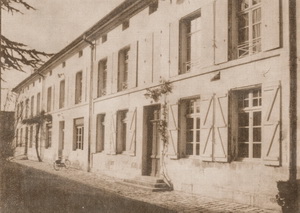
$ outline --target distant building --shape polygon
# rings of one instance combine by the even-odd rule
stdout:
[[[100,172],[121,178],[133,178],[137,176],[161,176],[162,146],[157,127],[157,120],[161,119],[163,99],[157,102],[145,98],[146,89],[158,87],[162,79],[169,81],[174,89],[167,97],[168,111],[168,151],[163,163],[175,190],[223,198],[262,207],[279,210],[275,197],[278,192],[276,182],[298,176],[292,168],[300,163],[299,158],[293,159],[300,147],[293,149],[293,138],[289,135],[295,131],[295,125],[290,125],[294,107],[290,104],[295,97],[291,95],[291,73],[296,71],[290,64],[293,57],[290,44],[292,30],[289,29],[289,1],[243,0],[189,0],[165,1],[126,0],[102,19],[54,56],[13,90],[18,94],[16,118],[20,121],[16,128],[16,140],[17,152],[24,152],[26,143],[29,158],[35,159],[34,141],[35,125],[23,125],[20,120],[34,116],[43,110],[52,115],[52,122],[45,122],[40,135],[41,142],[39,148],[44,161],[53,161],[62,155],[68,157],[74,166],[94,172]]]

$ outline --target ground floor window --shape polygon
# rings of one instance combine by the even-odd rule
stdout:
[[[79,118],[74,120],[74,145],[73,150],[79,149],[83,150],[84,138],[84,120],[83,118]]]
[[[33,126],[30,126],[30,136],[29,143],[29,147],[32,148],[33,142]]]
[[[51,147],[52,145],[52,124],[47,124],[46,127],[46,139],[45,143],[46,141],[45,147],[46,149]]]
[[[102,152],[104,150],[105,138],[105,114],[100,114],[98,115],[97,116],[97,127],[96,144],[96,152]]]
[[[127,129],[127,116],[128,110],[117,111],[117,153],[121,153],[124,151],[126,151],[126,147]]]

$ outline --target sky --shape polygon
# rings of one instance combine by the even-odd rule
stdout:
[[[20,42],[26,44],[29,48],[50,53],[57,53],[71,42],[86,30],[88,29],[104,16],[121,3],[124,0],[25,0],[37,10],[27,10],[21,6],[20,8],[23,14],[12,14],[5,11],[2,12],[2,33],[11,40]],[[4,73],[2,76],[6,82],[2,82],[2,105],[4,104],[6,97],[7,91],[15,86],[24,79],[29,76],[33,69],[29,69],[26,73],[11,70]]]

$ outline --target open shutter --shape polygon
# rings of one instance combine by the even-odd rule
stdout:
[[[168,155],[170,159],[178,159],[178,118],[178,104],[171,104],[169,105],[168,124],[168,129],[169,135],[168,141],[169,139],[168,150]]]
[[[112,86],[113,81],[112,83],[113,75],[113,66],[114,68],[113,61],[113,56],[111,53],[109,56],[108,54],[107,61],[107,75],[105,93],[104,91],[102,92],[106,94],[104,95],[111,94],[112,92],[112,88],[113,84]]]
[[[206,67],[214,64],[214,45],[215,47],[214,40],[214,12],[214,4],[213,2],[203,6],[203,9],[201,9],[201,37],[202,39],[200,48],[201,62],[201,67]]]
[[[132,156],[135,156],[136,146],[136,120],[137,112],[136,108],[132,111],[127,112],[128,120],[127,126],[128,124],[127,131],[128,131],[127,136],[126,143],[127,143],[126,147],[128,147],[127,150],[128,154]]]
[[[113,113],[111,116],[111,128],[110,132],[111,130],[110,135],[110,154],[116,154],[116,116],[117,118],[116,113]]]
[[[116,93],[118,88],[118,74],[119,76],[118,72],[119,66],[118,67],[119,60],[119,56],[118,52],[114,52],[112,58],[112,78],[110,79],[111,81],[111,89],[112,93]]]
[[[215,20],[215,64],[223,63],[224,62],[228,61],[228,0],[217,0],[215,4],[215,13],[216,17]]]
[[[279,83],[274,85],[263,85],[262,101],[263,111],[263,135],[262,140],[263,152],[263,159],[266,165],[279,166],[280,164],[280,105],[280,87]]]
[[[162,55],[161,50],[161,39],[162,33],[159,31],[155,31],[153,35],[153,82],[159,82],[160,75],[161,69],[161,59]]]
[[[200,103],[200,110],[201,114],[200,117],[201,121],[200,132],[200,156],[203,161],[212,161],[213,143],[213,123],[214,103],[214,95],[203,95],[205,96],[201,96]]]
[[[227,93],[222,95],[216,95],[215,98],[215,126],[214,124],[215,130],[214,129],[215,136],[214,151],[213,155],[215,161],[224,162],[228,162],[228,97]]]
[[[266,51],[280,47],[280,1],[278,0],[263,0],[262,3],[262,26],[261,24],[262,30],[262,51]]]
[[[138,42],[136,41],[130,45],[129,58],[129,71],[128,82],[128,86],[129,88],[133,88],[137,86],[137,58]]]
[[[179,71],[178,69],[179,59],[179,21],[175,21],[175,22],[170,23],[169,27],[170,33],[169,35],[170,39],[170,50],[169,54],[170,72],[169,70],[170,77],[177,76]]]

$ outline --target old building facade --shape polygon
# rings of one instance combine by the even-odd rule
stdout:
[[[43,110],[52,116],[52,121],[44,123],[39,134],[40,141],[39,148],[43,160],[51,162],[61,156],[67,156],[73,166],[93,172],[100,172],[121,178],[133,178],[137,176],[161,176],[163,166],[175,190],[224,198],[257,206],[279,210],[275,197],[277,193],[276,181],[289,179],[290,151],[290,112],[289,103],[292,98],[290,94],[290,48],[289,5],[288,1],[270,0],[187,0],[131,1],[127,0],[54,56],[39,69],[13,89],[18,95],[16,115],[20,122],[16,125],[16,139],[17,153],[25,153],[32,159],[36,158],[34,139],[35,125],[22,124],[21,119],[35,116]],[[158,132],[157,123],[162,117],[162,107],[166,99],[167,106],[167,120],[168,144],[166,157],[162,158],[161,153],[163,145]],[[157,88],[163,80],[170,82],[173,91],[156,102],[145,97],[146,89]]]

